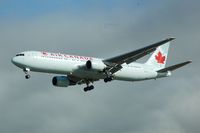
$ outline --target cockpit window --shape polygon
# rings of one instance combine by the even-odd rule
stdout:
[[[24,54],[18,54],[15,56],[24,56]]]

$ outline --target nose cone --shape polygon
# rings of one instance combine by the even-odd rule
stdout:
[[[13,57],[11,60],[12,63],[17,66],[21,68],[23,65],[23,59],[20,57]]]
[[[16,57],[13,57],[11,60],[12,63],[16,65],[17,62]]]

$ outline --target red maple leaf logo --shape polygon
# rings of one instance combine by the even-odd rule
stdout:
[[[155,59],[157,60],[157,63],[164,64],[165,58],[166,60],[166,57],[162,55],[163,54],[159,51],[157,55],[155,55]]]

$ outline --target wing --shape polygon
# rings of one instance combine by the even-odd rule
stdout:
[[[106,59],[105,58],[104,63],[109,67],[106,69],[112,73],[114,73],[120,70],[122,67],[121,65],[124,63],[129,64],[145,56],[146,55],[155,51],[157,47],[166,43],[175,39],[176,38],[168,38],[166,39],[161,41],[150,45],[131,52],[120,55],[112,58]]]

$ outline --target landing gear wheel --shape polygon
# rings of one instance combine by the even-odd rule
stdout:
[[[25,74],[25,78],[28,79],[30,78],[30,75],[27,73],[31,70],[28,68],[24,68],[23,70]]]
[[[87,92],[88,90],[86,86],[83,90],[85,91],[83,92]]]
[[[84,90],[86,92],[94,89],[94,86],[92,84],[91,86],[85,87]]]
[[[107,78],[105,78],[104,81],[106,84],[108,82]]]
[[[30,78],[30,75],[25,75],[25,78],[28,79]]]
[[[89,90],[93,90],[94,88],[94,86],[92,84],[89,88]]]
[[[112,81],[112,77],[108,77],[104,79],[105,84],[106,83]]]

